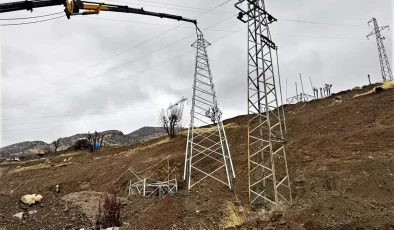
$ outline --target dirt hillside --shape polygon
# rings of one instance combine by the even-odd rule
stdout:
[[[175,176],[179,183],[179,192],[161,199],[130,196],[125,200],[122,229],[312,229],[394,229],[394,90],[352,98],[356,94],[370,91],[371,87],[343,92],[326,98],[306,103],[285,106],[288,142],[286,148],[293,194],[293,205],[285,207],[280,212],[266,213],[259,211],[251,211],[248,203],[246,131],[246,116],[240,116],[224,121],[234,164],[236,176],[234,191],[230,191],[223,185],[211,180],[206,180],[190,192],[186,190],[182,179],[186,138],[184,134],[170,140],[163,138],[155,139],[145,143],[122,147],[111,147],[94,154],[79,152],[51,158],[18,163],[0,165],[0,229],[71,229],[88,228],[93,226],[94,210],[85,207],[97,207],[97,192],[114,191],[119,196],[126,197],[129,180],[135,180],[132,174],[125,171],[130,167],[138,171],[162,161],[160,164],[140,174],[145,177],[159,178],[168,162],[162,160],[169,156],[170,167],[176,167]],[[41,204],[30,207],[20,204],[20,197],[29,193],[39,193],[45,196]],[[20,212],[26,212],[26,218],[20,220],[12,215]],[[61,194],[54,193],[57,183],[61,186]],[[35,214],[27,214],[32,210],[37,210]]]

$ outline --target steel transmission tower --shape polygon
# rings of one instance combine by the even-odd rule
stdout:
[[[195,185],[207,178],[215,179],[232,189],[232,180],[235,176],[230,152],[225,132],[221,118],[222,113],[219,109],[213,82],[206,48],[211,44],[205,40],[201,31],[197,30],[197,39],[192,45],[196,50],[196,59],[193,88],[193,93],[190,125],[188,130],[187,143],[185,158],[184,179],[185,179],[189,190]]]
[[[375,35],[378,49],[381,70],[383,81],[389,80],[393,80],[392,72],[390,66],[385,49],[383,42],[385,38],[381,36],[380,31],[384,30],[385,29],[390,27],[388,26],[379,27],[376,18],[372,18],[368,23],[369,24],[372,22],[374,26],[374,29],[367,35],[367,39],[368,38],[373,35]]]
[[[256,207],[261,206],[265,209],[276,209],[280,204],[292,202],[290,182],[284,145],[285,141],[283,134],[283,127],[280,110],[278,104],[278,98],[275,80],[272,54],[272,50],[278,49],[273,41],[272,43],[269,24],[276,21],[274,17],[266,12],[264,0],[239,0],[234,6],[241,11],[237,18],[248,24],[248,157],[249,179],[249,199],[252,206]]]

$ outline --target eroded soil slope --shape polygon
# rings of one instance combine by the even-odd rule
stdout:
[[[252,212],[248,206],[247,163],[246,135],[247,129],[245,115],[225,121],[227,133],[236,173],[236,178],[234,191],[230,191],[224,186],[209,179],[194,188],[192,192],[187,192],[182,178],[186,138],[184,134],[172,140],[161,138],[137,145],[106,149],[96,154],[78,153],[50,158],[50,163],[40,160],[0,166],[0,226],[9,229],[52,229],[88,227],[93,225],[82,209],[64,201],[60,197],[64,195],[80,191],[115,192],[120,196],[126,196],[129,179],[134,179],[132,174],[125,172],[131,165],[137,172],[170,156],[171,167],[176,167],[175,175],[179,182],[180,192],[161,199],[132,196],[125,204],[122,229],[217,229],[240,225],[244,228],[274,229],[394,229],[394,90],[385,91],[381,93],[352,98],[354,94],[367,89],[340,93],[341,99],[334,100],[335,96],[306,103],[285,106],[288,137],[289,142],[286,147],[293,193],[293,205],[285,208],[285,213],[274,213],[265,215],[260,212]],[[43,206],[25,207],[19,204],[20,196],[27,193],[40,193],[44,195]],[[143,176],[159,177],[167,163],[143,172]],[[12,216],[18,212],[36,209],[36,213],[22,221]],[[61,186],[62,192],[56,196],[54,192],[56,183]],[[63,167],[64,159],[70,159]]]

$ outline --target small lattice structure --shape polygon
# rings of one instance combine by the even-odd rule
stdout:
[[[129,195],[141,195],[145,197],[153,197],[155,196],[161,198],[168,194],[177,192],[178,191],[177,180],[175,179],[164,181],[148,181],[146,178],[135,182],[130,181],[129,190]]]

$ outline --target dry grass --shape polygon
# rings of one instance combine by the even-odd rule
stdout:
[[[393,89],[394,87],[394,80],[389,81],[383,82],[383,86],[382,84],[383,89],[387,89],[385,90],[389,89]]]
[[[103,197],[101,202],[100,200],[98,213],[96,221],[96,227],[100,228],[119,227],[121,224],[122,204],[120,199],[113,194],[105,193],[104,192]]]
[[[241,211],[237,209],[237,207],[231,202],[227,202],[225,209],[226,216],[221,222],[221,228],[219,229],[224,229],[228,228],[235,227],[242,225],[245,222],[246,218],[245,214],[242,211],[242,214],[240,213],[242,210]]]
[[[16,169],[10,171],[11,175],[13,173],[16,173],[30,170],[34,170],[50,168],[51,166],[47,164],[38,164],[34,165],[25,167],[16,168]]]
[[[160,140],[158,141],[151,144],[151,145],[140,147],[135,148],[130,150],[126,152],[119,153],[119,155],[126,155],[126,156],[134,154],[156,146],[164,144],[170,142],[171,139],[170,138],[166,138],[162,140]]]
[[[79,155],[84,154],[87,152],[80,151],[78,152],[73,152],[59,155],[55,157],[55,159],[64,158],[72,156],[76,156]]]
[[[214,127],[204,128],[198,128],[194,129],[195,133],[201,134],[204,133],[209,133],[214,132],[218,129],[217,128],[215,125]],[[235,125],[237,124],[231,123],[229,124],[227,124],[223,126],[225,129],[232,128],[239,128],[240,126]],[[181,134],[181,135],[186,136],[187,136],[188,132],[186,131]]]
[[[382,83],[379,87],[381,87],[385,90],[392,89],[394,88],[394,80],[390,80],[392,81],[387,81]],[[371,90],[365,93],[359,94],[354,95],[353,98],[358,98],[356,97],[364,96],[368,95],[373,94],[376,92],[376,87]]]
[[[112,155],[95,157],[94,156],[94,160],[98,160],[108,158],[119,156],[128,156],[133,155],[137,153],[153,147],[170,142],[171,139],[169,138],[165,138],[167,139],[160,140],[151,144],[151,145],[141,147],[137,147],[129,150],[127,151],[122,152]]]

